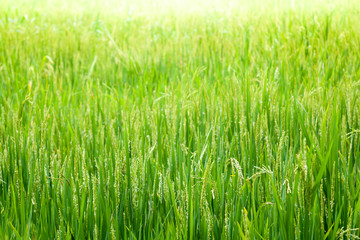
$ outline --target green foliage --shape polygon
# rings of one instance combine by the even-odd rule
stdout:
[[[255,5],[244,11],[229,7],[228,11],[207,10],[151,13],[129,10],[117,12],[92,8],[79,11],[57,11],[45,4],[41,7],[0,4],[0,239],[319,239],[356,238],[360,233],[360,101],[360,30],[359,7],[353,2],[342,3],[336,2],[331,6],[324,3],[320,8],[301,5],[272,8],[270,4],[258,11]]]

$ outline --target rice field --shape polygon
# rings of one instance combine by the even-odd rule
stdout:
[[[205,1],[115,1],[5,0],[0,2],[0,239],[360,239],[360,5],[356,0],[328,1]]]

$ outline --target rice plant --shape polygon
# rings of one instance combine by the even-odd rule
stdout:
[[[360,213],[360,5],[355,1],[275,1],[190,3],[141,2],[89,1],[4,0],[0,5],[0,239],[360,239]]]

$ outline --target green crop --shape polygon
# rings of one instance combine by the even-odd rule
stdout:
[[[360,233],[360,5],[355,1],[306,1],[299,3],[292,1],[258,1],[246,4],[242,2],[212,2],[207,5],[188,1],[183,5],[158,2],[124,3],[89,1],[4,0],[0,5],[0,239],[338,239],[358,239]]]

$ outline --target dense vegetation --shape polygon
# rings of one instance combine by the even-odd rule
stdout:
[[[140,10],[135,7],[112,8],[111,4],[101,8],[101,4],[79,9],[69,3],[63,8],[50,7],[51,2],[15,3],[8,1],[0,7],[0,239],[176,239],[285,239],[356,238],[360,233],[360,129],[360,8],[353,2],[339,2],[296,5],[289,3],[281,7],[258,3],[242,10],[241,5],[227,5],[220,9],[166,10],[156,11],[154,6]]]

